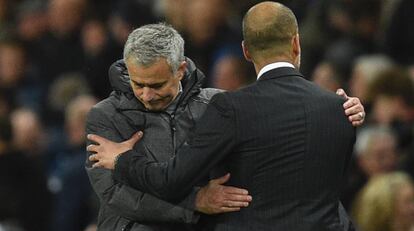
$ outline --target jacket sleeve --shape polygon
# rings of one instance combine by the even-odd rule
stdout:
[[[176,155],[168,161],[160,163],[149,160],[142,154],[136,155],[129,151],[123,154],[119,157],[115,167],[114,177],[121,181],[127,182],[136,188],[168,200],[173,200],[181,198],[202,178],[208,175],[209,171],[213,168],[229,154],[236,145],[236,117],[233,109],[223,93],[214,96],[203,115],[197,123],[193,134],[188,143],[186,142],[179,148]]]
[[[112,175],[112,171],[99,168],[92,168],[92,163],[87,159],[85,165],[91,184],[99,199],[102,206],[107,206],[120,216],[140,223],[145,222],[163,222],[186,223],[196,223],[199,217],[198,213],[194,211],[194,206],[195,196],[198,190],[194,188],[187,196],[186,198],[176,204],[172,204],[145,193],[139,191],[119,182],[114,181]],[[86,125],[86,133],[99,135],[116,142],[120,142],[120,136],[115,128],[111,126],[112,122],[107,119],[102,109],[94,107],[89,113]],[[87,157],[92,153],[87,152]],[[87,146],[91,143],[88,141]]]

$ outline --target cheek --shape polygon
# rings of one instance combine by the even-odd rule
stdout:
[[[142,91],[143,93],[142,89],[131,88],[133,89],[134,96],[135,94],[137,96],[142,95]]]

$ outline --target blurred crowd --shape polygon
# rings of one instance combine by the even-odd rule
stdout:
[[[107,72],[110,64],[122,58],[123,45],[132,29],[145,24],[164,21],[174,26],[185,38],[185,52],[207,76],[204,86],[234,91],[256,80],[253,67],[243,59],[241,48],[241,19],[248,8],[260,1],[248,0],[6,0],[0,0],[0,230],[33,231],[73,231],[94,230],[98,203],[84,170],[85,150],[84,122],[88,111],[96,102],[108,96],[111,90]],[[410,231],[414,230],[414,87],[414,31],[411,24],[414,20],[414,0],[286,0],[280,1],[292,9],[299,20],[302,50],[301,71],[312,81],[331,92],[343,87],[349,95],[360,97],[365,107],[367,119],[363,127],[358,129],[352,168],[344,185],[342,201],[361,231]]]

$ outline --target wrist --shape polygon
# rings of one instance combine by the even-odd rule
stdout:
[[[195,199],[195,210],[202,213],[206,213],[206,207],[204,201],[205,188],[203,186],[197,193]]]

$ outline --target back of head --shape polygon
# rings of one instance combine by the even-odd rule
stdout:
[[[184,41],[180,34],[175,29],[168,25],[163,23],[156,24],[150,24],[140,27],[132,32],[129,36],[124,48],[124,60],[132,59],[137,65],[148,66],[154,63],[160,58],[165,58],[167,62],[171,67],[173,72],[177,71],[182,61],[184,61]]]
[[[288,55],[290,51],[292,37],[298,33],[298,26],[296,18],[292,11],[281,3],[269,2],[263,2],[256,5],[249,10],[244,17],[243,22],[243,33],[244,43],[252,56],[253,60],[259,56],[264,58]]]

